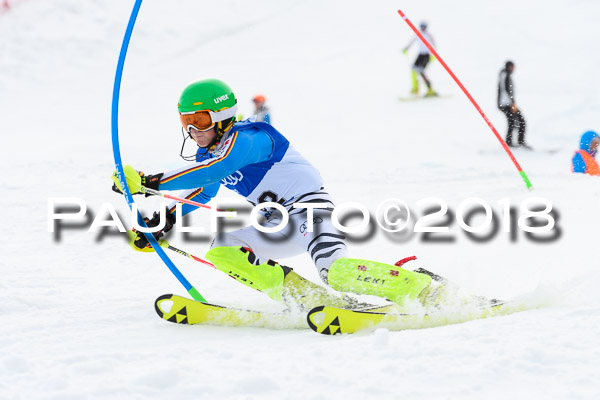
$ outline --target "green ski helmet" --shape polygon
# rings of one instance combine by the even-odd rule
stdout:
[[[206,148],[210,150],[215,147],[222,137],[233,125],[237,111],[237,100],[231,88],[225,82],[215,79],[206,79],[189,84],[183,91],[178,102],[178,109],[184,133],[184,147],[186,138],[191,138],[190,131],[191,127],[201,131],[210,129],[216,125],[216,131],[217,135],[212,143]],[[185,159],[195,160],[197,155],[189,156],[180,155]]]

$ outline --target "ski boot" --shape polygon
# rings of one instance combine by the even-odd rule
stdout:
[[[450,288],[447,284],[443,282],[439,282],[432,280],[430,284],[426,287],[425,287],[421,293],[419,293],[418,298],[422,305],[427,308],[433,308],[438,309],[448,304],[449,300],[453,298],[453,296],[456,292],[455,288]]]
[[[324,305],[341,308],[356,309],[365,306],[349,296],[330,293],[327,289],[310,281],[295,273],[291,268],[282,265],[272,260],[261,261],[251,250],[243,247],[223,247],[215,247],[207,252],[206,257],[219,269],[243,284],[264,293],[272,299],[283,303],[293,309],[307,311],[317,306]]]
[[[518,145],[518,147],[528,150],[533,150],[533,148],[524,142],[520,142]]]
[[[401,305],[408,300],[428,301],[428,296],[425,290],[430,286],[432,279],[431,275],[406,270],[399,267],[368,260],[344,258],[340,258],[331,265],[328,275],[328,283],[337,291],[348,291],[360,294],[373,295],[387,299],[397,304]]]
[[[425,95],[423,96],[428,97],[436,97],[438,96],[437,92],[436,92],[430,87],[429,87]]]

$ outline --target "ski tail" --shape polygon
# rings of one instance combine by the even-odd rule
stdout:
[[[514,302],[505,302],[490,306],[488,301],[485,306],[472,306],[467,308],[439,310],[431,313],[412,313],[378,312],[348,310],[325,306],[316,307],[307,314],[307,325],[314,331],[321,334],[330,335],[345,333],[353,333],[364,330],[374,330],[380,328],[384,328],[395,331],[430,328],[462,323],[479,319],[507,315],[532,309],[525,304]]]

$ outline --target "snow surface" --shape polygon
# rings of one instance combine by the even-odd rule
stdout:
[[[390,262],[415,253],[420,259],[413,265],[428,267],[478,294],[502,298],[526,295],[553,306],[514,315],[427,330],[367,333],[328,337],[305,330],[238,329],[170,324],[156,317],[152,301],[163,293],[186,293],[156,255],[131,252],[123,236],[88,233],[86,227],[63,231],[59,241],[48,229],[48,197],[80,197],[95,214],[105,202],[113,204],[123,218],[130,216],[125,202],[110,190],[113,161],[110,136],[111,98],[117,59],[133,1],[111,0],[18,1],[0,19],[0,97],[2,144],[1,208],[4,236],[0,266],[0,399],[82,399],[86,398],[353,399],[595,399],[600,398],[600,305],[598,261],[600,179],[570,174],[570,160],[583,130],[599,128],[597,25],[592,17],[600,12],[599,2],[582,0],[375,2],[339,1],[147,1],[142,5],[125,64],[120,105],[120,142],[123,160],[150,174],[179,166],[180,138],[176,102],[184,85],[209,76],[225,80],[235,89],[243,114],[250,115],[252,95],[265,93],[276,125],[321,171],[329,190],[339,202],[358,201],[373,211],[382,200],[396,196],[417,210],[416,201],[431,196],[442,198],[455,210],[461,201],[474,195],[486,199],[498,211],[497,201],[508,197],[514,205],[534,195],[549,199],[560,214],[561,238],[551,243],[533,243],[520,232],[513,243],[504,232],[484,244],[472,242],[453,224],[454,243],[425,243],[419,234],[401,242],[378,229],[368,240],[351,242],[351,255]],[[527,138],[533,147],[557,152],[515,152],[536,188],[530,194],[483,120],[438,63],[431,64],[430,75],[437,91],[450,97],[425,101],[398,102],[409,90],[409,61],[399,51],[413,36],[396,12],[399,7],[414,21],[427,20],[441,54],[503,135],[506,121],[495,105],[497,73],[507,58],[516,62],[517,99],[529,124]],[[278,305],[218,272],[176,255],[171,256],[184,274],[210,302],[274,310]],[[170,242],[201,256],[209,246],[209,235],[196,235],[192,243],[174,234]],[[319,281],[308,256],[280,260],[313,281]],[[209,223],[207,212],[198,211],[189,223],[199,226]],[[142,198],[138,201],[147,212],[158,206],[155,200]]]

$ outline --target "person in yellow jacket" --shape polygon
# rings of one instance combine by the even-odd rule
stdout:
[[[595,131],[587,131],[582,136],[580,142],[580,150],[576,151],[572,159],[572,171],[575,173],[584,173],[586,174],[600,176],[600,167],[596,161],[595,156],[600,145],[600,137]]]

